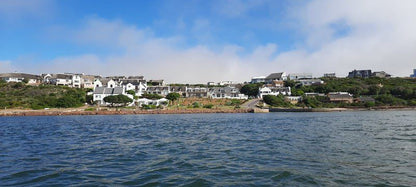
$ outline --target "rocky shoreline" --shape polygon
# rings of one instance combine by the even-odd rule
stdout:
[[[184,109],[166,110],[159,109],[161,110],[104,110],[94,111],[72,110],[49,110],[51,111],[45,110],[0,110],[0,116],[56,116],[77,115],[124,115],[147,114],[187,114],[210,113],[251,113],[254,111],[251,109]]]

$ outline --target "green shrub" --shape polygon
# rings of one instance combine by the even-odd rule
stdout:
[[[212,104],[207,104],[202,107],[204,108],[208,108],[209,109],[213,108],[214,105]]]

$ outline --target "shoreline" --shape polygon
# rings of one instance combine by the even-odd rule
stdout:
[[[152,114],[187,114],[220,113],[256,113],[279,112],[334,112],[357,111],[395,111],[412,110],[416,110],[416,107],[374,107],[372,108],[270,108],[267,112],[266,109],[249,109],[251,108],[245,109],[166,109],[144,110],[139,110],[119,109],[90,111],[86,111],[83,109],[58,109],[42,110],[20,109],[6,109],[0,110],[0,117],[3,116],[57,116],[80,115],[129,115]]]

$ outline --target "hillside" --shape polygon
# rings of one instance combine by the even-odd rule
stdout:
[[[86,89],[81,89],[65,87],[49,85],[31,86],[26,85],[22,83],[10,83],[0,82],[0,108],[4,109],[7,108],[29,108],[33,109],[54,108],[63,108],[78,107],[83,105],[86,101]]]

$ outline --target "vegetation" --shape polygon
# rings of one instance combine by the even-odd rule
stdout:
[[[166,100],[167,99],[173,102],[176,100],[178,100],[180,98],[180,94],[178,93],[170,93],[166,96]]]
[[[261,83],[258,83],[254,84],[247,84],[242,87],[240,91],[242,93],[249,96],[250,97],[256,97],[258,94],[259,89],[262,85]]]
[[[0,107],[4,109],[5,108],[29,108],[33,109],[56,108],[60,108],[79,107],[84,105],[86,101],[92,98],[86,96],[86,89],[81,89],[58,86],[50,85],[30,86],[23,83],[7,83],[1,80],[0,85]]]
[[[131,103],[133,100],[125,95],[123,95],[119,94],[121,95],[116,95],[108,96],[104,98],[104,101],[108,103],[111,103],[112,106],[119,105],[125,106],[126,105],[129,103]]]
[[[157,94],[148,94],[146,93],[141,96],[143,98],[151,99],[155,100],[163,98],[163,97]]]
[[[214,105],[212,104],[207,104],[202,107],[204,108],[208,108],[209,109],[213,108]]]
[[[291,105],[290,103],[285,101],[283,95],[276,96],[270,95],[266,95],[264,96],[263,97],[263,101],[267,104],[271,106],[278,107],[290,107]]]
[[[375,102],[367,101],[369,102],[346,104],[348,103],[329,103],[326,98],[310,98],[304,97],[302,103],[298,104],[298,106],[303,106],[315,108],[316,107],[363,107],[386,106],[415,106],[416,102],[416,79],[398,78],[377,78],[375,77],[371,78],[322,78],[326,83],[321,85],[303,86],[297,85],[292,88],[292,95],[296,96],[300,96],[308,92],[322,93],[326,94],[330,92],[337,92],[339,91],[352,93],[355,99],[361,96],[375,98]]]

